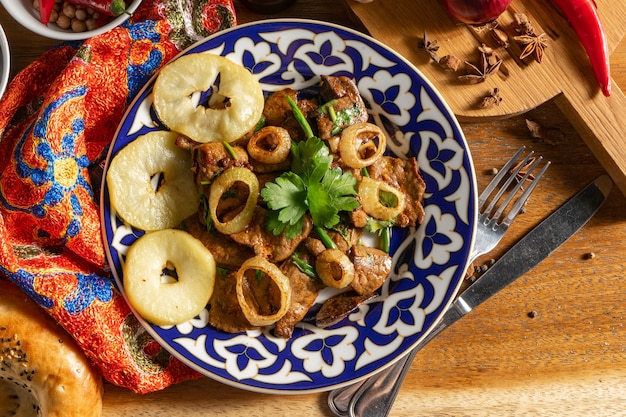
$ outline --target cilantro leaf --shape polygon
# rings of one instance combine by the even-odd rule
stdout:
[[[261,195],[266,202],[269,208],[279,212],[278,220],[284,223],[293,224],[305,215],[308,209],[306,202],[307,192],[306,185],[299,176],[292,172],[286,172],[271,182],[267,183],[265,187],[261,190]]]
[[[303,216],[295,221],[293,225],[287,222],[283,222],[278,219],[280,212],[278,211],[269,211],[266,218],[266,227],[276,236],[282,233],[284,233],[286,237],[291,239],[295,237],[302,232],[304,225],[304,221],[305,217]]]
[[[303,181],[310,183],[319,182],[330,168],[333,160],[328,148],[322,140],[314,136],[307,140],[299,143],[292,144],[292,158],[291,170],[296,174],[302,177]]]
[[[398,204],[398,198],[396,194],[392,192],[381,190],[379,194],[380,201],[383,206],[388,207],[396,207]]]
[[[380,240],[379,243],[380,249],[388,253],[390,249],[391,231],[396,221],[395,217],[388,220],[384,220],[376,219],[372,217],[368,216],[366,222],[366,230],[367,230],[378,235]]]
[[[327,146],[317,137],[313,136],[305,141],[292,144],[292,170],[281,175],[272,182],[268,182],[261,191],[261,195],[273,212],[266,222],[266,227],[276,235],[284,232],[288,238],[292,238],[301,233],[305,215],[309,213],[315,226],[331,228],[341,221],[338,212],[353,210],[359,205],[355,197],[358,183],[356,178],[350,173],[344,172],[339,168],[331,169],[332,157]]]
[[[315,227],[331,228],[340,222],[339,211],[353,210],[359,205],[356,199],[357,181],[351,173],[345,173],[340,169],[331,169],[333,158],[327,145],[319,138],[315,136],[306,118],[292,98],[287,96],[287,100],[296,119],[305,133],[306,140],[298,143],[292,142],[291,149],[292,158],[291,171],[283,174],[271,182],[267,183],[261,191],[261,195],[271,210],[265,225],[275,236],[284,232],[287,238],[292,238],[301,233],[306,213],[310,214]]]
[[[331,228],[341,221],[337,213],[340,211],[349,211],[358,207],[358,201],[352,196],[356,195],[357,180],[351,174],[342,172],[341,169],[336,168],[326,172],[320,183],[314,183],[309,185],[308,191],[309,209],[313,219],[313,223],[327,228]]]
[[[339,167],[331,170],[328,170],[322,179],[322,185],[328,192],[331,196],[335,207],[339,210],[348,211],[356,209],[359,205],[355,198],[349,197],[357,194],[358,181],[350,172],[343,172]]]
[[[314,225],[322,226],[328,228],[333,226],[339,222],[338,210],[332,205],[333,203],[330,195],[327,190],[323,187],[321,183],[313,183],[308,188],[308,205]]]
[[[396,221],[395,217],[388,220],[384,220],[376,219],[372,217],[368,216],[366,220],[366,230],[373,233],[380,235],[384,229],[390,228],[394,226]]]

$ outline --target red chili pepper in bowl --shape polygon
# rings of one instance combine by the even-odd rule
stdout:
[[[570,23],[577,34],[591,62],[592,67],[603,94],[608,97],[611,91],[610,64],[607,40],[595,4],[592,0],[553,0],[553,2],[561,11]]]
[[[86,7],[91,8],[101,13],[111,16],[118,16],[122,14],[126,13],[126,4],[124,0],[66,0],[67,2],[72,4]]]
[[[48,24],[50,19],[51,14],[55,4],[55,0],[38,0],[39,2],[38,6],[39,4],[40,21],[44,24]]]

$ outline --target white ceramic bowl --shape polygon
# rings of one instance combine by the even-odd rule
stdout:
[[[0,0],[0,2],[9,14],[19,23],[26,28],[38,34],[49,38],[61,40],[81,40],[101,34],[121,24],[129,18],[129,15],[135,11],[141,2],[141,0],[129,0],[127,9],[128,13],[117,17],[108,23],[94,30],[78,33],[76,33],[70,30],[62,29],[53,23],[46,25],[42,24],[39,18],[39,12],[33,8],[33,0]]]
[[[10,71],[10,52],[8,42],[4,31],[1,25],[0,28],[0,98],[4,93],[8,82]]]

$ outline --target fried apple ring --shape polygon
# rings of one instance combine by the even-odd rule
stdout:
[[[178,136],[175,132],[153,131],[139,137],[125,147],[112,159],[107,174],[107,183],[111,205],[120,217],[132,226],[148,231],[177,227],[183,220],[197,212],[199,196],[192,174],[190,153],[178,147],[175,142]]]
[[[183,56],[167,64],[158,75],[154,85],[153,94],[154,107],[158,117],[168,128],[181,133],[200,143],[215,142],[230,142],[238,139],[253,129],[261,118],[264,105],[264,99],[261,85],[246,68],[218,55],[206,53],[198,53]],[[198,96],[207,92],[211,93],[207,106],[199,104]]]
[[[181,324],[193,318],[201,312],[207,304],[212,294],[215,282],[216,264],[210,251],[198,240],[186,232],[175,229],[168,229],[145,234],[131,245],[123,268],[124,288],[130,304],[143,318],[159,326]]]

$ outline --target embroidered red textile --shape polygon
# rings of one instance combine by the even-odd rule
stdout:
[[[118,28],[80,43],[63,44],[51,50],[16,76],[9,85],[0,103],[0,276],[14,282],[37,302],[72,335],[108,381],[140,393],[152,392],[199,375],[166,352],[143,330],[114,284],[106,263],[99,219],[99,187],[103,161],[118,124],[131,100],[159,68],[183,49],[205,36],[236,24],[235,10],[231,0],[145,0],[130,21]]]

